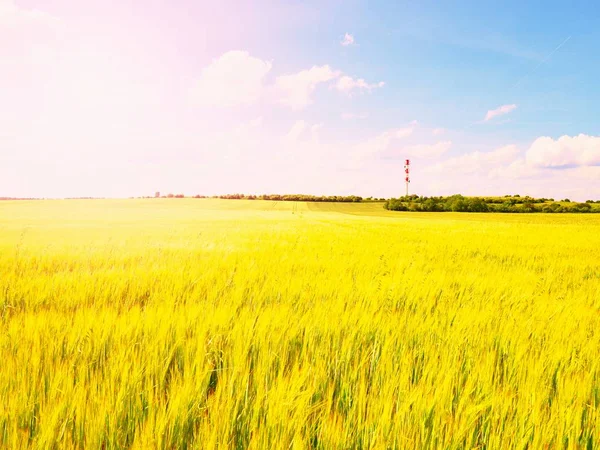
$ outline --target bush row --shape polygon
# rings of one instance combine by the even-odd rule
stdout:
[[[593,209],[590,202],[583,203],[563,204],[554,202],[550,203],[532,202],[516,203],[512,201],[515,197],[507,198],[503,203],[489,202],[486,198],[478,197],[465,197],[461,195],[454,195],[449,197],[421,197],[413,196],[389,199],[384,204],[384,208],[388,210],[403,211],[444,212],[444,211],[463,212],[492,212],[515,213],[532,213],[536,212],[551,213],[589,213],[591,212],[600,213],[600,209]]]

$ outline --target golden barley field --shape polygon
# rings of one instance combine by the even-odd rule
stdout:
[[[600,448],[600,215],[413,213],[387,212],[378,204],[334,204],[202,199],[152,199],[144,200],[61,200],[0,203],[0,448],[71,449],[411,449]]]

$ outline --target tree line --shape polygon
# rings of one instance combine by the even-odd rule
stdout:
[[[199,195],[194,195],[189,198],[207,198],[230,199],[253,200],[291,201],[316,202],[362,202],[363,198],[355,195],[343,196],[336,195],[332,196],[320,196],[301,194],[267,194],[257,195],[235,194],[226,194],[222,195],[209,196]],[[153,198],[185,198],[184,194],[173,194],[161,195],[157,192]],[[376,201],[377,199],[368,198],[367,201]],[[151,197],[143,197],[147,199]],[[380,201],[384,201],[383,197]]]
[[[320,196],[301,194],[268,194],[256,195],[234,194],[228,194],[216,196],[214,198],[227,199],[265,200],[284,201],[324,202],[360,202],[364,199],[362,197],[353,195],[345,196],[333,195],[335,196]]]
[[[457,212],[488,212],[511,213],[600,213],[600,208],[593,208],[592,204],[596,202],[590,200],[585,203],[572,203],[568,198],[556,203],[553,199],[513,196],[497,197],[467,197],[460,195],[433,197],[411,195],[398,198],[391,198],[384,203],[384,208],[388,210],[401,211],[444,212],[448,211]]]

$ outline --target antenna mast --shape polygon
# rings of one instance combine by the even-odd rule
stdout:
[[[410,160],[406,158],[404,167],[405,171],[406,194],[407,198],[409,194],[410,172]]]

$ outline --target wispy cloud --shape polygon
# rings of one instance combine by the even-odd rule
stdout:
[[[280,76],[275,79],[275,88],[279,97],[278,102],[295,110],[304,108],[312,103],[312,94],[318,85],[335,79],[340,76],[340,72],[334,70],[327,65],[321,66],[314,66],[310,69],[294,74]]]
[[[436,158],[442,155],[448,151],[452,146],[452,141],[441,141],[436,143],[430,144],[422,144],[410,146],[406,147],[402,149],[402,155],[412,158]]]
[[[47,25],[54,26],[60,23],[58,18],[38,9],[28,9],[17,6],[13,0],[0,0],[0,26],[14,27],[24,25],[28,23],[43,23]]]
[[[353,35],[346,32],[341,42],[339,43],[343,46],[348,46],[353,45],[355,41]]]
[[[463,174],[484,173],[500,165],[514,162],[520,150],[514,145],[509,145],[487,152],[476,151],[447,159],[427,169],[428,173],[440,173],[450,171]]]
[[[345,112],[341,114],[341,118],[344,120],[360,119],[364,119],[368,117],[368,114],[364,113],[360,114],[354,113]]]
[[[304,120],[297,120],[292,126],[288,133],[284,137],[284,141],[290,143],[288,142],[293,142],[297,141],[304,132],[308,127],[308,126]]]
[[[569,36],[564,40],[542,60],[528,73],[518,80],[513,86],[513,88],[518,86],[523,81],[536,71],[540,66],[546,62],[563,46],[570,40],[572,36]]]
[[[409,126],[387,130],[381,133],[376,136],[359,143],[354,146],[352,153],[354,163],[362,164],[366,160],[382,156],[389,156],[399,141],[407,138],[413,134],[415,126],[409,123]]]
[[[484,121],[488,121],[498,116],[501,116],[509,113],[513,111],[517,108],[517,104],[506,104],[492,110],[488,110],[485,117]]]
[[[339,91],[349,95],[355,90],[362,91],[366,91],[370,92],[374,89],[383,87],[386,84],[382,81],[375,83],[367,83],[363,78],[354,79],[350,76],[344,75],[338,79],[335,88]]]
[[[250,56],[248,52],[242,51],[229,51],[212,61],[210,65],[203,69],[197,82],[192,91],[192,95],[198,105],[209,107],[229,107],[252,104],[258,100],[262,94],[264,78],[271,69],[272,63]]]
[[[429,19],[425,21],[417,19],[410,24],[406,24],[401,28],[396,28],[391,31],[397,34],[407,36],[421,41],[449,46],[448,45],[480,52],[488,52],[510,56],[515,58],[526,59],[536,61],[541,61],[544,55],[540,53],[522,45],[519,41],[504,34],[498,34],[491,32],[482,32],[474,30],[458,32],[456,27],[449,27],[447,21]]]

